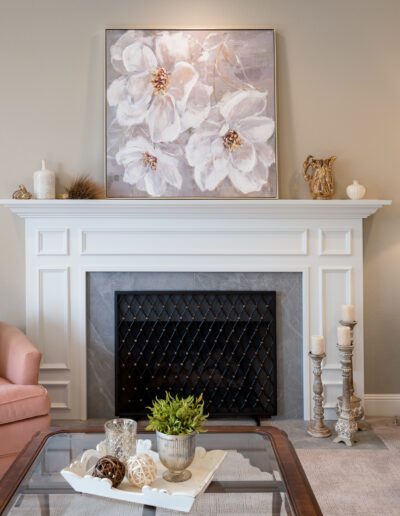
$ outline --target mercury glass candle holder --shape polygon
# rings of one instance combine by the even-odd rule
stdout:
[[[136,444],[137,422],[131,419],[119,418],[111,419],[105,423],[106,445],[107,454],[116,457],[126,465],[128,458],[136,454]]]

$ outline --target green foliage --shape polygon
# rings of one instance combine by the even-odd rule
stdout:
[[[189,434],[193,432],[204,432],[202,425],[209,415],[204,415],[204,403],[202,395],[196,398],[192,394],[186,398],[173,397],[168,391],[164,400],[156,398],[152,407],[146,407],[152,412],[147,416],[150,422],[146,429],[153,430],[169,435],[176,435]]]

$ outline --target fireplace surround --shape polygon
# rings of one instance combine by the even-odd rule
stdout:
[[[54,418],[85,419],[87,415],[87,345],[86,279],[89,272],[194,272],[247,273],[296,272],[302,275],[302,345],[303,417],[309,420],[311,413],[312,385],[308,355],[311,334],[324,334],[327,344],[327,356],[324,366],[324,383],[327,418],[335,418],[335,401],[341,387],[340,366],[336,346],[336,330],[342,303],[353,303],[356,308],[356,330],[357,348],[354,359],[354,381],[357,394],[364,396],[363,337],[363,243],[362,220],[390,202],[374,200],[348,201],[261,200],[135,201],[126,200],[82,201],[1,200],[1,204],[25,219],[26,297],[26,331],[43,353],[40,381],[49,390]]]
[[[277,368],[277,408],[279,417],[296,419],[303,417],[303,354],[302,307],[302,274],[297,272],[228,272],[88,272],[87,278],[87,413],[89,418],[111,418],[115,413],[115,374],[114,361],[115,357],[114,306],[116,291],[152,291],[156,290],[171,291],[261,291],[276,291],[276,334]]]

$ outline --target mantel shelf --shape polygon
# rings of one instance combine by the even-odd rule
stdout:
[[[357,219],[367,218],[382,207],[390,205],[393,201],[387,200],[333,200],[325,201],[303,200],[261,200],[257,199],[225,200],[162,200],[158,199],[140,200],[28,200],[1,199],[0,205],[8,208],[21,218],[77,218],[81,217],[90,218],[120,218],[135,217],[152,218],[156,217],[169,218],[183,217],[190,218],[209,218],[252,219]]]

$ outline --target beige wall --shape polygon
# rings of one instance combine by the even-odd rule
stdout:
[[[276,27],[278,35],[278,93],[280,180],[281,198],[308,198],[308,192],[300,174],[302,162],[308,153],[324,156],[336,153],[337,198],[344,197],[344,187],[355,177],[368,186],[368,197],[394,199],[394,205],[383,210],[366,223],[365,259],[366,309],[366,392],[371,393],[400,393],[400,280],[399,269],[400,247],[400,179],[399,155],[400,123],[400,0],[52,0],[0,0],[0,197],[8,197],[20,182],[32,187],[32,172],[39,167],[41,157],[47,158],[49,167],[57,170],[60,185],[77,173],[89,173],[101,182],[103,175],[103,52],[104,28],[109,27]],[[24,327],[23,223],[0,208],[0,318]]]

